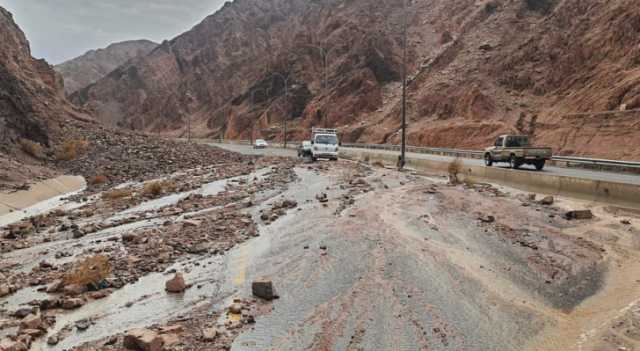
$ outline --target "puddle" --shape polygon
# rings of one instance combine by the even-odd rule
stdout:
[[[67,200],[68,197],[79,194],[86,188],[84,186],[82,189],[60,195],[38,203],[25,209],[16,211],[0,216],[0,228],[20,221],[26,218],[47,213],[55,209],[61,209],[67,211],[79,208],[87,204],[85,203],[75,202],[71,202]]]
[[[220,299],[222,294],[220,283],[223,279],[225,268],[224,257],[219,255],[214,257],[201,257],[195,260],[179,262],[168,268],[183,272],[186,264],[191,271],[184,274],[186,282],[194,286],[181,294],[169,294],[164,291],[166,281],[171,278],[173,274],[154,273],[143,277],[135,283],[130,284],[115,292],[105,299],[92,302],[78,310],[58,315],[56,324],[45,337],[39,339],[31,350],[44,350],[51,351],[66,350],[87,342],[98,340],[134,328],[145,327],[171,318],[186,313],[200,302]],[[73,326],[76,322],[84,319],[94,319],[94,324],[87,331],[79,332],[74,329],[71,334],[54,346],[46,345],[46,339],[62,330],[67,325]],[[200,266],[195,266],[196,261]],[[130,307],[126,306],[133,303]]]
[[[58,265],[68,262],[74,261],[76,256],[82,252],[87,247],[98,249],[115,244],[104,240],[112,236],[139,229],[158,226],[167,218],[144,220],[102,230],[79,239],[61,240],[48,243],[44,243],[28,248],[14,251],[0,256],[1,259],[9,265],[18,265],[17,272],[28,272],[36,266],[42,261],[46,261]],[[72,256],[55,259],[56,252],[70,252]],[[98,240],[103,240],[100,244],[92,243]]]
[[[239,176],[231,178],[217,180],[203,185],[198,189],[180,193],[173,194],[156,199],[144,202],[136,206],[119,213],[110,218],[109,220],[113,221],[125,218],[131,214],[150,211],[156,211],[164,207],[177,204],[179,201],[193,194],[197,194],[205,196],[210,196],[215,195],[225,190],[228,184],[236,180],[245,179],[250,183],[254,178],[263,179],[272,168],[264,168],[248,175]]]

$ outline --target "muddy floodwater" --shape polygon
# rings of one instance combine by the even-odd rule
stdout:
[[[163,340],[167,349],[188,350],[521,350],[633,350],[635,346],[637,302],[640,297],[640,284],[632,277],[640,271],[638,228],[640,213],[561,198],[541,202],[545,194],[529,194],[487,184],[449,184],[447,180],[345,161],[308,164],[277,160],[249,166],[224,179],[207,170],[188,170],[174,177],[190,186],[175,186],[156,197],[145,193],[145,184],[130,183],[120,186],[123,198],[110,199],[101,193],[60,198],[34,206],[28,216],[5,220],[1,273],[11,292],[0,299],[0,337],[29,342],[31,350],[122,350],[127,333],[140,328]],[[50,288],[57,281],[64,281],[83,259],[97,255],[106,256],[112,269],[98,287],[77,293]],[[252,296],[252,281],[271,281],[279,297],[271,302]],[[167,282],[180,273],[186,283],[182,293],[167,293]],[[34,222],[34,231],[15,235],[7,229],[27,231],[26,217],[57,212]],[[30,312],[42,319],[41,331],[27,329],[24,320]],[[567,210],[591,210],[592,219],[567,220]],[[616,330],[615,325],[625,325],[625,331]]]

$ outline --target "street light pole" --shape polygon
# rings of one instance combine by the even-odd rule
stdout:
[[[408,37],[407,28],[407,0],[403,0],[403,56],[402,79],[402,123],[401,127],[402,131],[401,151],[399,168],[403,169],[406,163],[406,121],[407,99],[407,35]]]

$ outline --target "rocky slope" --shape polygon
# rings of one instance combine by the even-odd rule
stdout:
[[[63,173],[85,176],[89,182],[109,186],[135,179],[144,179],[215,162],[237,163],[243,161],[243,157],[206,146],[180,143],[103,127],[68,102],[63,93],[61,77],[45,61],[32,58],[27,40],[9,12],[0,7],[0,191],[25,188],[24,184]]]
[[[55,70],[63,76],[66,94],[71,94],[92,84],[132,58],[145,55],[154,49],[159,44],[146,40],[132,40],[113,44],[103,49],[92,50],[79,57],[70,60],[55,66]]]
[[[165,42],[148,55],[131,60],[91,86],[72,95],[77,104],[92,109],[103,122],[133,129],[143,129],[174,135],[184,135],[189,120],[196,135],[247,139],[252,135],[281,140],[284,119],[288,120],[288,138],[306,138],[310,126],[326,124],[342,129],[344,140],[381,143],[399,142],[402,0],[314,0],[236,0],[182,35]],[[538,144],[549,144],[559,153],[626,159],[640,159],[640,149],[632,147],[640,135],[640,112],[594,113],[603,111],[640,109],[640,9],[634,0],[605,1],[591,0],[436,0],[428,2],[413,1],[408,9],[409,35],[409,138],[412,145],[478,148],[485,146],[501,133],[529,133]],[[328,88],[323,89],[323,48],[328,50]]]
[[[8,152],[16,145],[19,138],[28,139],[46,146],[51,144],[51,131],[57,127],[56,122],[60,120],[67,107],[62,92],[62,80],[44,60],[37,60],[31,57],[29,44],[23,33],[13,20],[12,14],[0,7],[0,152]]]

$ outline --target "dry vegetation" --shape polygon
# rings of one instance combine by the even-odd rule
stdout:
[[[108,178],[106,176],[102,175],[96,175],[90,179],[90,184],[94,185],[98,185],[107,183],[108,182]]]
[[[142,194],[147,197],[157,197],[164,193],[173,191],[175,188],[175,183],[168,181],[156,181],[145,184],[143,189]]]
[[[55,154],[56,159],[62,161],[68,161],[73,160],[85,153],[88,149],[89,145],[89,141],[82,139],[70,139],[72,140],[67,140],[57,147]]]
[[[115,200],[129,197],[133,194],[131,189],[113,189],[102,194],[102,198],[106,200]]]
[[[108,258],[102,255],[95,255],[87,258],[77,263],[71,272],[66,275],[64,280],[67,285],[73,284],[82,285],[97,284],[107,278],[111,272],[111,267]]]
[[[458,175],[462,170],[463,167],[462,162],[459,158],[457,158],[450,162],[448,166],[448,170],[449,180],[451,184],[459,184],[460,182],[458,176]]]
[[[20,140],[19,138],[19,143],[22,150],[29,155],[37,159],[43,159],[45,156],[44,152],[44,148],[40,144],[27,139],[21,138]]]

